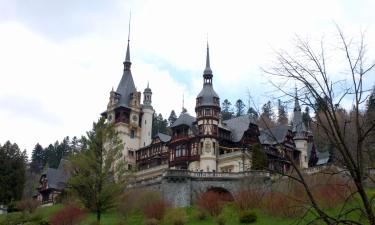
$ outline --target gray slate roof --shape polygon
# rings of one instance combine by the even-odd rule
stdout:
[[[157,133],[155,137],[159,137],[159,138],[162,142],[166,142],[170,141],[171,138],[172,137],[166,134],[160,133],[161,132]]]
[[[68,180],[70,176],[69,175],[66,171],[52,168],[49,168],[46,173],[46,177],[48,180],[48,184],[49,188],[54,188],[52,189],[60,190],[64,189]]]
[[[249,128],[249,124],[251,123],[255,123],[248,115],[245,115],[223,121],[224,128],[228,128],[231,132],[232,141],[236,142],[240,141],[245,131]]]
[[[283,125],[285,124],[265,130],[261,130],[260,133],[259,139],[260,139],[261,144],[268,144],[272,145],[275,144],[279,144],[283,142],[287,134],[289,129],[290,129],[288,125]]]
[[[317,151],[318,161],[316,165],[323,165],[328,163],[330,156],[329,151],[327,151],[321,152]]]
[[[220,98],[214,90],[212,84],[204,84],[203,88],[199,94],[198,94],[197,98],[202,98],[201,103],[201,105],[211,106],[216,105],[218,105],[214,103],[214,97],[216,98]]]
[[[129,106],[130,98],[131,93],[135,92],[136,90],[132,75],[130,68],[129,70],[124,70],[122,77],[118,86],[116,92],[121,95],[118,104],[118,106],[128,107]]]
[[[61,159],[59,166],[57,169],[52,168],[48,168],[45,174],[48,181],[48,185],[50,189],[51,188],[58,190],[61,190],[65,188],[66,184],[70,177],[70,175],[67,168],[68,161],[64,159]]]
[[[177,119],[170,127],[172,128],[183,124],[188,126],[191,127],[196,120],[196,118],[192,116],[187,113],[182,113]]]

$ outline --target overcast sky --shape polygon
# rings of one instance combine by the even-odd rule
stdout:
[[[227,97],[233,104],[237,98],[242,98],[245,102],[248,89],[258,105],[261,105],[270,98],[270,86],[259,68],[268,65],[273,60],[272,49],[288,49],[295,34],[314,39],[332,35],[335,31],[334,21],[348,34],[355,34],[362,30],[366,31],[368,44],[374,46],[375,4],[374,0],[360,1],[319,0],[309,1],[296,0],[228,1],[214,1],[194,0],[146,1],[58,0],[0,0],[0,144],[8,140],[18,143],[21,149],[27,149],[29,154],[37,142],[45,146],[66,136],[80,136],[90,129],[93,123],[106,108],[111,88],[116,88],[121,78],[128,30],[129,14],[131,9],[131,31],[130,38],[132,71],[137,89],[142,92],[149,81],[153,92],[153,107],[166,118],[173,108],[179,115],[182,105],[182,96],[185,95],[185,106],[191,114],[195,116],[194,109],[195,98],[202,86],[202,74],[205,64],[206,41],[208,36],[214,87],[222,101]]]

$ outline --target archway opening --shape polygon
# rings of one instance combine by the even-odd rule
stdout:
[[[207,189],[206,193],[213,193],[217,194],[219,198],[223,201],[225,201],[229,202],[234,201],[234,198],[232,194],[227,189],[220,187],[211,187]]]

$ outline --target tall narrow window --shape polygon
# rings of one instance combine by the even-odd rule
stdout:
[[[134,138],[135,136],[135,131],[133,130],[131,130],[130,134],[130,138]]]

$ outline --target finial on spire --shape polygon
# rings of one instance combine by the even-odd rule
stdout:
[[[204,72],[204,74],[212,74],[212,71],[210,67],[210,62],[209,49],[209,45],[207,40],[207,46],[206,61],[206,66]]]
[[[129,17],[128,35],[128,41],[127,46],[126,55],[124,63],[124,70],[129,70],[131,65],[130,56],[130,49],[129,45],[130,39],[130,32],[131,16],[131,11]]]
[[[149,82],[148,80],[147,87],[149,90]]]

